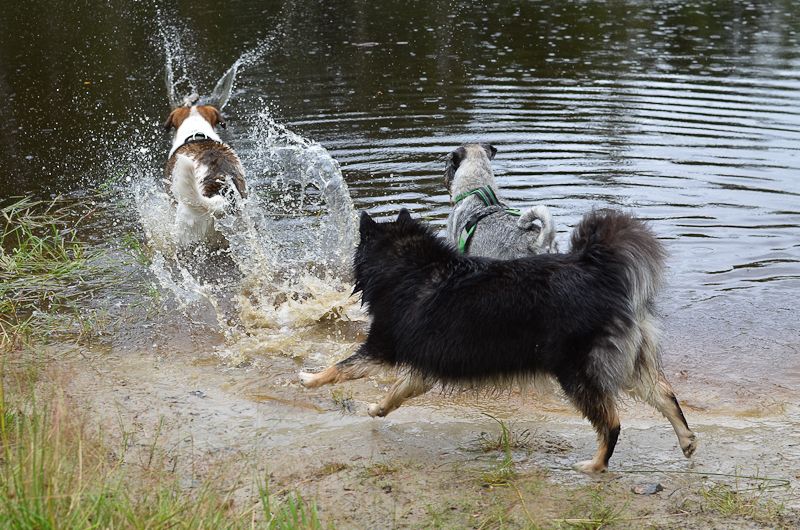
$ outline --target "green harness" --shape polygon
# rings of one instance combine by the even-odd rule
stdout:
[[[469,217],[466,224],[459,237],[458,244],[458,248],[459,252],[466,254],[478,223],[482,219],[497,212],[504,211],[508,214],[514,216],[520,216],[521,212],[517,209],[511,208],[506,208],[504,204],[499,201],[491,186],[484,186],[461,194],[454,198],[454,203],[457,204],[471,195],[477,196],[484,204],[486,208],[480,210]]]

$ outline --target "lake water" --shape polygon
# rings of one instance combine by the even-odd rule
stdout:
[[[320,365],[352,349],[365,329],[356,305],[346,301],[349,216],[353,207],[387,218],[403,207],[441,226],[450,207],[442,179],[443,156],[465,141],[491,142],[499,150],[494,165],[500,189],[514,207],[548,204],[557,224],[562,249],[572,226],[591,207],[620,207],[649,220],[670,251],[669,285],[660,304],[665,322],[665,361],[672,378],[681,373],[696,388],[752,392],[785,390],[800,382],[800,102],[800,6],[789,2],[628,2],[552,1],[273,2],[197,0],[172,6],[137,1],[62,3],[36,0],[5,5],[0,22],[0,93],[4,119],[0,134],[0,196],[66,194],[77,198],[108,183],[119,192],[102,204],[85,233],[95,243],[122,253],[120,241],[129,233],[146,245],[153,261],[130,272],[142,285],[155,284],[167,304],[183,309],[154,323],[142,314],[112,339],[116,347],[147,344],[156,338],[174,345],[187,333],[186,312],[206,311],[225,318],[199,318],[203,329],[219,324],[213,347],[268,359],[275,351]],[[235,262],[249,266],[250,274],[211,284],[175,260],[153,231],[168,224],[157,184],[171,139],[160,127],[169,110],[163,76],[168,63],[176,70],[177,89],[207,91],[236,59],[243,60],[234,95],[226,111],[229,127],[224,136],[244,159],[255,204],[245,238],[234,246]],[[356,322],[330,329],[308,324],[344,315]],[[333,195],[318,191],[333,182]],[[270,275],[269,287],[256,280]],[[323,272],[309,264],[324,261]]]

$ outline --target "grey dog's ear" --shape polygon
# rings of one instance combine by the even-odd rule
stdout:
[[[376,228],[377,224],[366,211],[362,211],[360,218],[360,222],[359,229],[361,234],[363,235],[370,232]]]
[[[406,208],[404,208],[400,210],[400,211],[397,218],[397,222],[407,222],[412,220],[410,213]]]
[[[481,146],[486,152],[490,160],[493,160],[497,152],[497,150],[493,145],[489,144],[481,144]]]
[[[465,147],[461,146],[450,153],[449,158],[453,165],[454,169],[458,169],[458,168],[465,157],[467,153]]]
[[[466,151],[464,147],[460,147],[447,155],[444,176],[445,186],[450,190],[455,174],[461,162],[466,155]]]

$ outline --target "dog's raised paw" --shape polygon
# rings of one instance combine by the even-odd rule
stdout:
[[[382,407],[380,407],[380,405],[376,403],[373,403],[368,406],[368,414],[372,417],[382,417],[384,416]]]
[[[603,473],[607,471],[607,466],[603,464],[598,464],[593,460],[587,460],[573,464],[572,468],[578,471],[588,474],[594,474]]]

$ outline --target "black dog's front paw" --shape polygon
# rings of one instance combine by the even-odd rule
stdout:
[[[368,414],[372,417],[385,417],[386,414],[381,406],[377,403],[373,403],[368,406]]]

